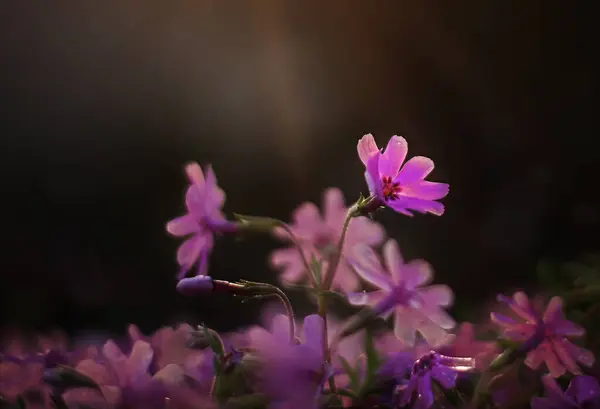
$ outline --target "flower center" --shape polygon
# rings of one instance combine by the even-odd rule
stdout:
[[[402,188],[398,182],[393,182],[391,176],[383,176],[382,179],[382,193],[383,197],[387,200],[397,200],[402,190]]]
[[[413,374],[420,375],[430,370],[434,365],[438,364],[439,358],[438,354],[434,352],[431,352],[416,361],[413,367]]]

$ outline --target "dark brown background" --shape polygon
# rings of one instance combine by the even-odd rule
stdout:
[[[164,222],[183,212],[184,161],[212,162],[228,198],[225,210],[285,218],[303,200],[320,200],[320,191],[329,186],[340,186],[350,201],[366,188],[354,149],[359,136],[371,131],[382,144],[394,133],[406,136],[412,153],[434,157],[437,166],[433,179],[452,183],[445,216],[408,218],[387,212],[380,217],[409,258],[423,257],[435,265],[438,280],[454,286],[459,306],[474,306],[497,292],[530,285],[534,265],[541,257],[564,261],[598,249],[598,147],[593,85],[597,74],[592,64],[594,15],[583,2],[502,1],[438,2],[394,1],[251,1],[247,2],[128,0],[89,2],[0,1],[0,153],[3,212],[3,239],[0,263],[3,323],[42,328],[58,325],[70,330],[101,329],[123,331],[127,322],[139,322],[146,331],[179,319],[204,320],[219,329],[253,321],[261,304],[242,305],[222,299],[188,300],[174,293],[176,240],[165,235]],[[267,239],[240,242],[226,239],[215,250],[211,267],[214,277],[275,280],[264,261],[274,243]]]

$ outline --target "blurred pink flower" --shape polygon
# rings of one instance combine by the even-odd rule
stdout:
[[[316,409],[318,405],[318,399],[324,383],[331,370],[327,367],[323,355],[323,319],[317,315],[310,315],[304,318],[302,335],[300,343],[291,344],[287,316],[277,315],[272,322],[271,330],[267,331],[259,327],[255,327],[249,330],[248,334],[253,348],[258,352],[263,364],[263,388],[269,396],[272,407],[291,409]]]
[[[496,342],[492,341],[480,341],[475,338],[475,329],[473,324],[464,321],[459,327],[455,335],[449,344],[439,349],[439,352],[449,356],[464,357],[471,357],[475,359],[475,365],[477,369],[483,370],[487,368],[499,352]]]
[[[391,239],[385,243],[383,250],[386,269],[383,268],[375,252],[369,247],[360,245],[355,248],[354,257],[350,262],[356,271],[363,279],[379,289],[371,292],[348,293],[348,298],[350,303],[354,305],[370,305],[376,314],[386,317],[395,313],[394,328],[394,334],[408,346],[415,345],[415,333],[419,332],[430,345],[437,347],[447,340],[447,330],[454,327],[455,322],[442,307],[449,307],[453,301],[453,294],[450,288],[444,285],[423,286],[431,281],[433,273],[430,265],[423,260],[415,260],[405,264],[401,255],[396,241]]]
[[[67,391],[64,395],[65,402],[75,404],[85,404],[103,408],[119,405],[142,405],[149,408],[156,407],[162,407],[170,386],[175,387],[184,383],[184,372],[177,364],[169,364],[152,376],[149,372],[154,353],[149,343],[142,341],[135,341],[130,355],[125,355],[113,341],[109,340],[102,349],[103,362],[87,359],[80,362],[74,369],[93,379],[99,385],[102,395],[97,391],[86,389],[76,389]]]
[[[508,339],[522,343],[520,348],[527,353],[525,362],[530,368],[537,369],[544,361],[552,377],[559,377],[567,371],[577,375],[581,373],[578,362],[588,367],[593,365],[594,357],[591,352],[570,342],[568,338],[579,337],[583,336],[585,332],[583,328],[572,322],[565,319],[562,310],[562,300],[559,296],[552,298],[543,314],[533,308],[526,294],[522,292],[516,292],[511,299],[501,295],[497,299],[507,305],[523,320],[519,322],[507,316],[495,312],[491,312],[491,320],[504,328],[504,336]]]
[[[342,192],[336,188],[329,188],[323,194],[323,217],[315,204],[308,202],[301,205],[295,210],[292,216],[293,222],[290,227],[293,233],[299,241],[304,256],[310,264],[311,256],[323,261],[323,274],[327,268],[327,261],[336,251],[347,211]],[[350,250],[360,242],[370,246],[377,246],[382,242],[385,236],[384,229],[378,224],[364,217],[360,217],[352,220],[348,228],[342,251],[341,259],[332,286],[347,291],[355,290],[360,282],[346,260]],[[272,254],[270,259],[273,266],[284,270],[280,278],[285,282],[297,282],[308,278],[300,253],[295,245],[287,248],[275,250]],[[279,229],[276,233],[279,238],[289,240],[289,234]]]
[[[367,134],[360,139],[357,146],[358,154],[366,168],[365,177],[371,194],[377,197],[377,206],[385,205],[400,213],[411,216],[413,210],[422,213],[430,213],[441,216],[444,212],[444,206],[435,200],[444,198],[448,193],[450,185],[443,183],[431,182],[424,180],[434,168],[434,164],[432,160],[426,157],[420,156],[413,157],[404,164],[408,149],[406,140],[399,136],[392,136],[382,154],[371,134]]]
[[[188,188],[185,200],[188,213],[183,216],[174,219],[167,223],[166,229],[170,234],[180,237],[189,236],[178,249],[177,256],[178,263],[181,267],[178,278],[182,279],[197,261],[198,263],[198,275],[205,275],[208,259],[214,243],[213,233],[233,231],[234,225],[226,220],[221,210],[225,200],[225,192],[217,185],[217,180],[212,168],[208,166],[205,175],[197,162],[186,165],[186,172],[191,184]]]

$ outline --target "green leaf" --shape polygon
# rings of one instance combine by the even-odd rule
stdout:
[[[312,254],[311,257],[311,273],[315,279],[315,281],[320,287],[320,285],[322,281],[322,265],[321,261],[318,260],[314,254]]]
[[[264,232],[270,232],[276,227],[282,226],[283,222],[277,219],[272,218],[268,217],[261,217],[245,215],[238,214],[234,213],[234,217],[241,223],[241,228],[249,231]]]
[[[99,387],[93,379],[70,367],[62,365],[60,365],[52,369],[46,371],[43,376],[43,381],[48,385],[61,394],[69,389],[82,388],[88,388],[100,391]]]
[[[374,344],[372,335],[371,335],[370,331],[365,331],[364,349],[365,353],[366,361],[366,369],[365,378],[362,386],[361,387],[361,395],[365,393],[371,387],[374,380],[376,374],[381,364],[381,360]]]
[[[215,355],[222,359],[224,356],[224,352],[222,343],[215,336],[212,331],[211,331],[202,323],[202,328],[204,332],[204,335],[211,349]]]
[[[339,356],[340,361],[344,370],[348,376],[350,383],[350,389],[357,394],[360,389],[360,380],[357,371],[353,367],[346,359],[341,356]]]

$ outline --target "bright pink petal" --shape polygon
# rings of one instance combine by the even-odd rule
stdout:
[[[586,332],[584,328],[570,321],[563,319],[554,320],[551,324],[551,327],[554,334],[560,336],[579,337],[583,336]]]
[[[381,197],[382,184],[381,177],[378,170],[379,166],[379,161],[382,153],[376,153],[367,162],[365,175],[366,181],[368,185],[370,193]]]
[[[421,156],[415,156],[406,162],[394,180],[394,182],[399,182],[401,186],[408,186],[420,181],[429,175],[434,168],[434,162],[429,158]]]
[[[356,244],[360,243],[367,244],[371,246],[377,246],[385,239],[385,230],[381,225],[363,216],[353,219],[348,228],[345,243],[343,249],[344,253],[353,248]]]
[[[405,215],[412,216],[411,211],[416,211],[423,214],[430,213],[439,216],[443,215],[445,211],[444,205],[435,201],[403,196],[401,195],[398,199],[386,201],[386,205],[396,211]]]
[[[547,306],[543,316],[543,321],[547,323],[554,321],[554,320],[562,318],[562,305],[563,305],[561,297],[552,297]]]
[[[454,319],[444,310],[441,308],[436,308],[426,307],[421,310],[421,312],[423,315],[436,325],[446,330],[449,330],[455,327],[456,323]]]
[[[566,368],[569,372],[576,375],[582,373],[574,358],[570,354],[566,346],[557,340],[553,338],[551,341],[553,349],[555,353],[560,361]]]
[[[546,353],[544,354],[544,358],[549,371],[550,375],[557,378],[563,375],[566,371],[566,367],[562,364],[553,350],[547,347],[546,348]]]
[[[363,164],[367,165],[368,160],[375,154],[379,152],[379,150],[372,134],[365,134],[359,141],[357,145],[357,149],[359,157]]]
[[[538,369],[545,359],[545,350],[541,349],[542,348],[538,348],[528,353],[524,362],[530,368],[534,370]]]
[[[168,222],[166,228],[167,232],[175,236],[185,236],[194,233],[200,232],[202,228],[198,223],[196,218],[191,214],[186,214],[186,215],[176,218]]]
[[[395,177],[406,157],[408,149],[406,140],[402,137],[398,136],[392,136],[388,142],[387,146],[380,159],[378,168],[379,170],[379,174],[383,176]]]
[[[392,278],[393,282],[397,284],[401,282],[402,278],[401,272],[404,267],[404,261],[400,252],[398,244],[396,240],[390,239],[384,244],[383,251],[383,256],[386,267]]]
[[[402,195],[410,197],[422,199],[427,200],[436,200],[444,198],[448,194],[449,190],[449,185],[445,183],[432,182],[428,181],[421,181],[410,185],[404,186],[402,190]]]

